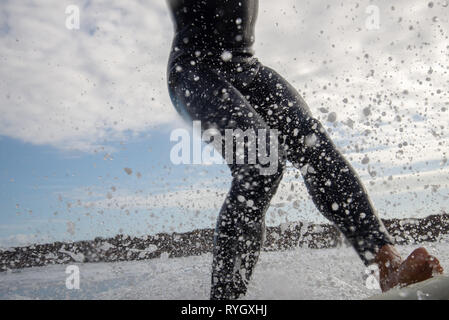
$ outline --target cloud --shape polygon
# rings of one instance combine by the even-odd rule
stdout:
[[[162,125],[180,126],[179,118],[171,105],[166,88],[165,70],[173,32],[169,15],[164,1],[58,1],[54,0],[36,5],[31,2],[5,1],[1,7],[0,43],[2,47],[0,75],[0,134],[35,144],[87,151],[102,148],[107,141],[126,140]],[[382,146],[386,159],[392,159],[392,165],[400,164],[396,158],[398,144],[406,141],[414,147],[412,157],[431,149],[433,159],[443,159],[449,143],[448,122],[447,55],[449,24],[443,3],[437,3],[431,8],[421,1],[378,2],[380,29],[368,30],[365,26],[370,15],[366,10],[372,2],[349,1],[342,3],[326,0],[298,4],[295,0],[271,1],[261,0],[256,39],[256,52],[262,62],[277,69],[301,92],[314,114],[332,130],[331,134],[339,143],[368,148]],[[70,4],[79,5],[81,30],[67,30],[65,7]],[[325,122],[330,112],[335,112],[337,119],[334,123]]]
[[[165,66],[169,50],[172,26],[162,1],[130,1],[125,3],[120,1],[75,1],[70,3],[80,6],[81,30],[68,30],[65,26],[65,8],[69,3],[58,1],[48,1],[35,6],[30,2],[7,1],[1,5],[2,16],[6,17],[0,38],[2,67],[0,71],[0,113],[0,134],[36,144],[48,144],[63,149],[77,149],[89,151],[102,145],[105,141],[125,139],[130,136],[171,120],[177,116],[169,103],[165,81]]]

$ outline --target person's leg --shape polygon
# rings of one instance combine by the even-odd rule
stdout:
[[[233,178],[231,188],[220,211],[214,236],[211,299],[235,299],[246,292],[247,284],[258,258],[263,238],[265,213],[281,179],[285,166],[285,162],[281,156],[278,160],[277,168],[272,175],[262,175],[260,164],[239,164],[235,163],[229,164]],[[202,67],[183,66],[181,74],[173,73],[169,79],[170,94],[173,102],[179,111],[188,115],[191,120],[201,120],[203,129],[215,128],[220,131],[222,137],[226,136],[225,129],[238,130],[257,129],[268,129],[266,123],[251,106],[242,94],[228,81],[212,70]]]
[[[251,277],[258,259],[263,242],[265,227],[265,215],[272,197],[275,193],[282,177],[282,170],[281,166],[276,174],[269,176],[261,176],[257,167],[249,165],[238,165],[233,171],[233,177],[232,186],[221,209],[217,223],[214,240],[211,299],[235,299],[246,293],[248,283]]]
[[[376,215],[375,211],[361,182],[352,168],[335,147],[320,122],[313,118],[308,107],[297,91],[275,71],[267,67],[262,67],[248,91],[249,101],[255,109],[264,119],[270,127],[278,129],[285,140],[288,160],[292,162],[294,166],[300,169],[309,192],[316,206],[323,215],[334,223],[346,237],[355,249],[365,264],[371,263],[379,249],[383,246],[392,242],[380,219]]]

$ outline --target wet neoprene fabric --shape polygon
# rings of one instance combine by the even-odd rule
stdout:
[[[214,236],[211,295],[211,299],[235,299],[244,294],[258,259],[263,242],[265,226],[265,214],[282,178],[287,160],[300,170],[308,190],[318,210],[338,227],[366,265],[370,264],[379,248],[393,243],[376,213],[361,182],[350,165],[338,151],[320,122],[313,118],[307,105],[294,87],[274,70],[262,64],[254,55],[253,47],[258,6],[258,0],[203,0],[168,0],[174,23],[175,31],[167,72],[169,93],[174,106],[186,121],[201,121],[202,131],[212,128],[218,130],[224,138],[226,130],[277,130],[279,135],[276,141],[279,145],[276,168],[271,174],[262,174],[261,170],[266,164],[234,161],[228,164],[233,178],[230,190],[219,213]],[[256,148],[264,147],[269,150],[268,144],[273,141],[267,134],[265,147],[257,144]],[[255,146],[246,144],[246,152]]]

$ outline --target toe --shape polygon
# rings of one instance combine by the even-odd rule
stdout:
[[[427,258],[428,265],[431,270],[433,275],[442,274],[444,271],[443,267],[440,264],[439,260],[435,257],[431,255],[430,254]]]

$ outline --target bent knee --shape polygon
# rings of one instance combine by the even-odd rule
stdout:
[[[266,185],[279,184],[280,181],[286,169],[286,161],[282,158],[272,162],[272,163],[262,165],[260,164],[235,164],[231,165],[232,175],[236,181],[244,181],[247,183],[251,181],[253,184]]]

